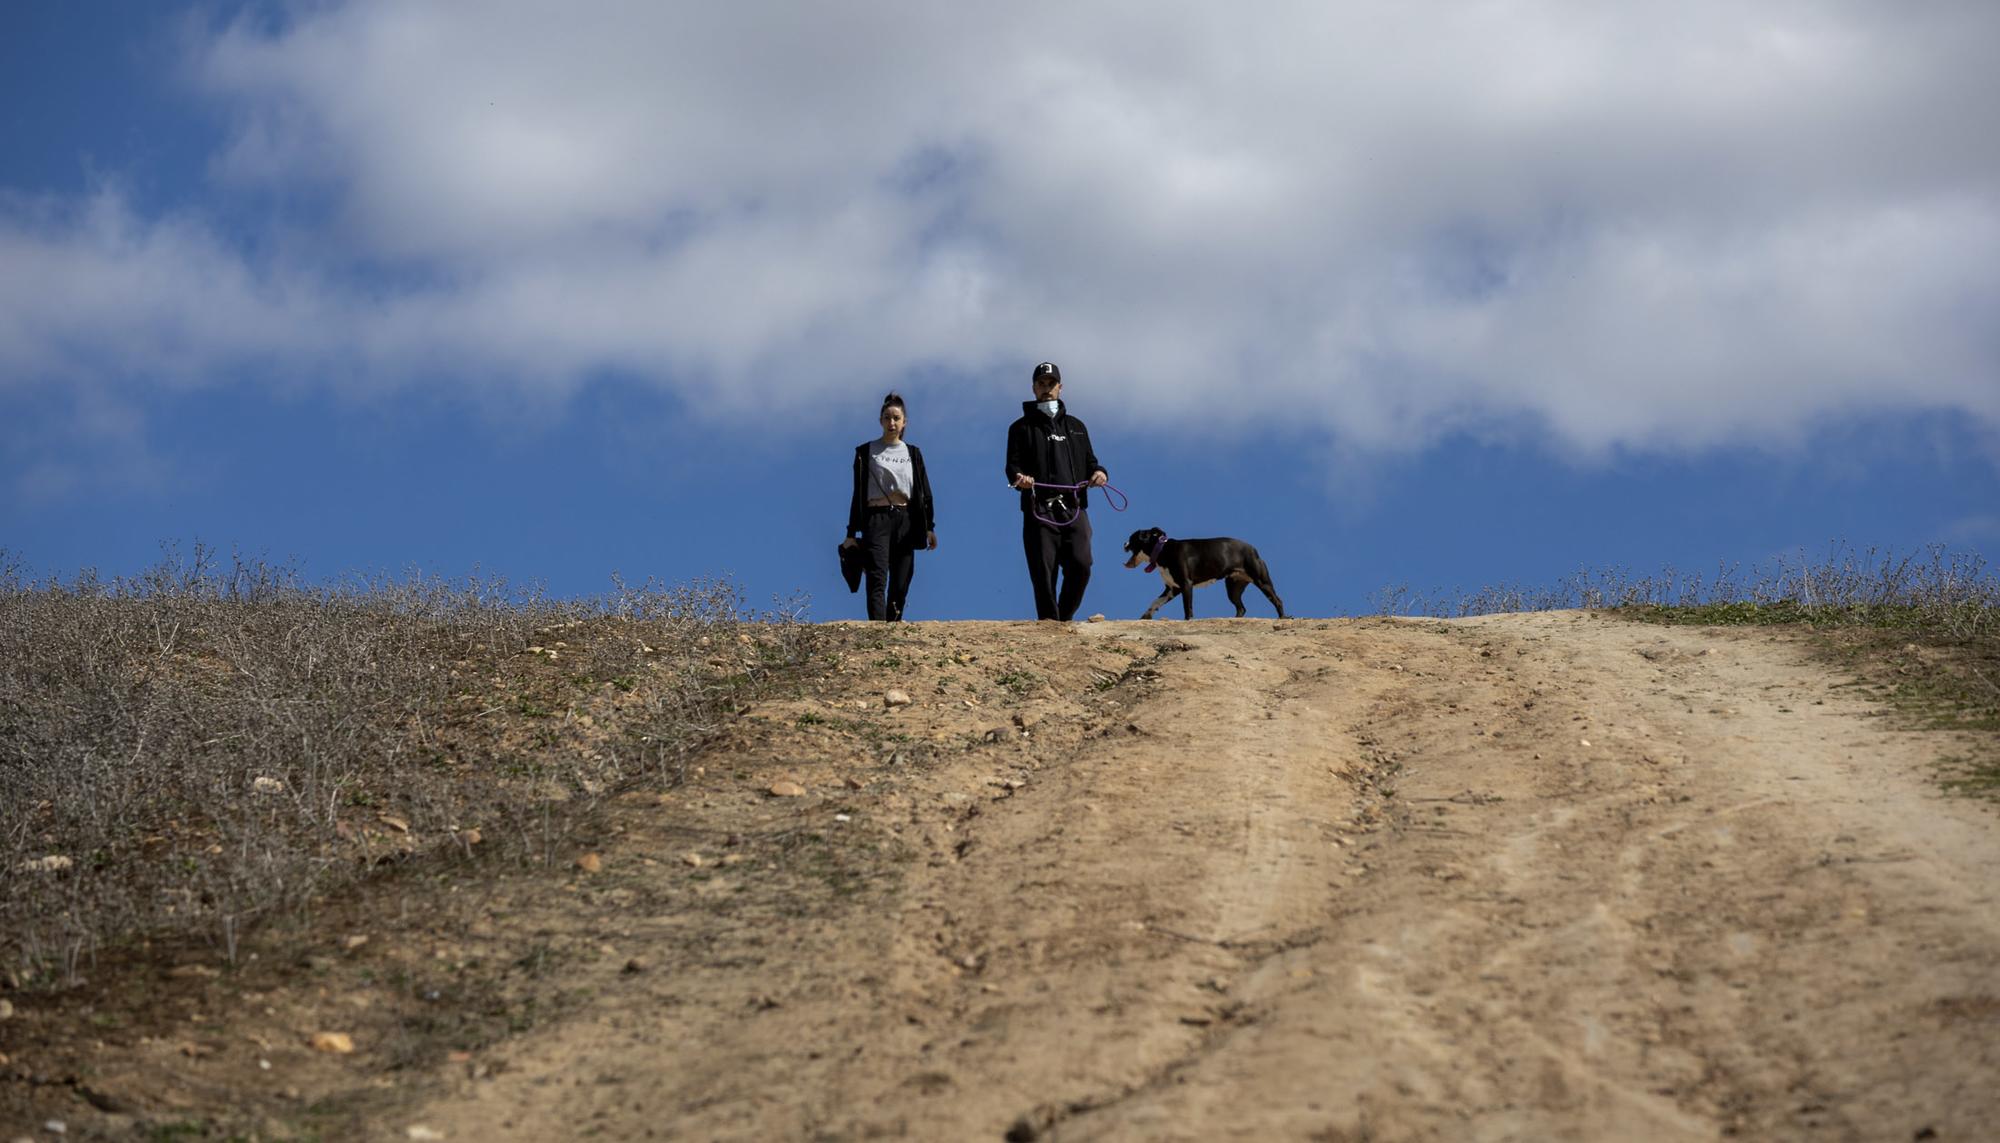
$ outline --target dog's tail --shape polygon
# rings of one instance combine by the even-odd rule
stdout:
[[[1259,553],[1253,548],[1249,555],[1249,561],[1257,576],[1256,584],[1274,606],[1280,619],[1288,618],[1282,599],[1277,592],[1267,566]]]

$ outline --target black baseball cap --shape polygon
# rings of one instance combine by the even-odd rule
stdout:
[[[1045,378],[1059,384],[1062,379],[1059,367],[1051,362],[1044,361],[1036,366],[1033,371],[1032,379],[1039,382]]]

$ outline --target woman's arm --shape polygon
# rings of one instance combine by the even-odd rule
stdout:
[[[933,497],[921,451],[914,444],[910,448],[913,473],[913,490],[912,505],[917,509],[917,521],[921,530],[928,536],[935,531]]]
[[[865,506],[866,460],[867,446],[865,443],[856,449],[853,464],[853,479],[850,506],[845,538],[854,539],[865,535]]]

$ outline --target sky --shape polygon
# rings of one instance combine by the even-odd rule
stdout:
[[[626,582],[729,576],[753,609],[802,600],[819,620],[866,614],[837,578],[852,446],[874,436],[881,395],[900,390],[936,489],[939,550],[919,556],[909,618],[1015,618],[1034,613],[1002,449],[1037,362],[1052,359],[1130,511],[1093,510],[1097,564],[1084,611],[1135,617],[1159,590],[1118,552],[1135,529],[1251,540],[1296,615],[1365,613],[1378,591],[1549,582],[1581,567],[1704,570],[1851,545],[2000,554],[2000,142],[1987,121],[2000,100],[2000,5],[1967,2],[1456,0],[976,5],[338,0],[256,3],[85,0],[0,11],[0,549],[40,574],[129,574],[194,541],[299,564],[317,578],[372,571],[498,575],[576,597]],[[1227,613],[1211,587],[1196,614]]]

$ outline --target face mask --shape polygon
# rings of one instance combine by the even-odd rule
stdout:
[[[1052,399],[1037,402],[1037,408],[1044,414],[1051,417],[1056,416],[1059,406],[1058,401]]]

